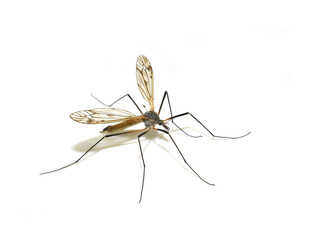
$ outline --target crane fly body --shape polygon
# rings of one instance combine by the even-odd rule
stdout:
[[[200,136],[193,136],[187,133],[174,122],[176,118],[189,115],[207,131],[213,138],[220,138],[237,139],[248,135],[250,132],[244,135],[237,137],[228,137],[215,135],[191,113],[187,112],[177,115],[173,115],[168,93],[166,90],[164,94],[158,111],[154,111],[154,83],[152,66],[147,58],[140,54],[137,59],[136,68],[136,75],[138,87],[142,96],[149,104],[149,110],[143,113],[131,96],[127,94],[117,100],[110,105],[106,105],[92,95],[97,100],[107,107],[103,108],[98,108],[87,110],[83,110],[72,113],[70,116],[76,122],[87,124],[110,124],[100,132],[106,134],[94,144],[81,156],[76,161],[57,169],[42,173],[40,175],[55,172],[68,167],[77,163],[90,151],[99,143],[104,139],[115,136],[132,133],[141,132],[137,137],[143,164],[143,176],[139,202],[141,202],[143,192],[145,176],[145,163],[141,145],[140,138],[151,130],[161,131],[169,136],[185,163],[199,179],[208,184],[214,186],[214,184],[210,183],[205,180],[189,165],[170,133],[167,124],[170,121],[181,131],[186,135],[190,137],[202,137]],[[115,103],[124,98],[125,97],[129,97],[140,113],[138,116],[126,110],[115,108],[111,108]],[[163,120],[160,118],[160,114],[164,101],[167,97],[167,100],[170,112],[170,117]],[[124,131],[124,130],[140,123],[144,123],[145,127],[141,129]],[[157,125],[163,128],[156,128]]]

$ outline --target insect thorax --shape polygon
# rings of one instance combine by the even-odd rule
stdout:
[[[162,119],[161,121],[157,113],[153,111],[148,111],[143,114],[144,118],[145,116],[146,118],[144,121],[146,127],[156,126],[154,125],[158,124],[162,125],[163,123]]]

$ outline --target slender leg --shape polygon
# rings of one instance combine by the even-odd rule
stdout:
[[[196,118],[190,113],[188,112],[185,113],[173,116],[169,118],[164,120],[164,122],[167,121],[171,120],[175,118],[181,117],[189,114],[192,117],[203,127],[214,137],[219,138],[236,139],[244,137],[250,134],[252,132],[248,132],[247,134],[237,137],[229,137],[221,136],[217,136],[211,133],[211,131],[207,128]]]
[[[116,100],[116,101],[109,105],[105,104],[96,97],[91,93],[91,95],[92,97],[103,105],[107,107],[110,107],[120,100],[127,96],[128,96],[140,112],[143,116],[143,113],[135,102],[130,95],[131,94],[127,94]]]
[[[139,135],[138,136],[138,141],[141,155],[143,164],[143,174],[142,183],[140,196],[139,203],[141,203],[143,192],[144,185],[145,175],[145,163],[144,159],[141,145],[140,141],[140,137],[147,133],[148,131],[149,133],[150,127],[148,130]]]
[[[162,107],[165,97],[167,97],[169,107],[171,116],[172,123],[180,130],[185,134],[188,136],[196,138],[201,137],[202,137],[201,135],[195,136],[191,135],[187,133],[175,123],[172,117],[173,117],[171,106],[168,93],[169,92],[165,91],[160,107],[158,113],[159,116],[162,108]]]
[[[188,167],[195,173],[197,177],[206,183],[210,185],[215,186],[214,184],[208,182],[201,177],[189,164],[186,160],[178,147],[176,143],[168,131],[160,129],[153,128],[156,130],[161,131],[169,135],[169,136],[173,142],[180,154],[182,156],[183,160]]]
[[[73,165],[77,163],[91,150],[99,143],[105,138],[111,137],[124,134],[136,132],[141,131],[146,129],[142,129],[140,130],[136,130],[125,132],[109,135],[106,135],[104,136],[89,148],[81,157],[74,162],[62,167],[51,171],[40,173],[40,175],[42,175],[52,173],[63,169]]]

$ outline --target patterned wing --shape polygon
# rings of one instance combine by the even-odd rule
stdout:
[[[137,59],[136,68],[136,73],[138,86],[141,93],[143,97],[150,105],[150,110],[153,111],[154,109],[154,88],[153,71],[151,65],[149,61],[145,56],[141,55],[139,55]]]
[[[95,109],[78,111],[71,114],[70,116],[73,120],[81,123],[90,124],[101,124],[118,122],[130,119],[133,117],[137,117],[134,114],[128,111],[120,109],[112,108],[97,108]]]

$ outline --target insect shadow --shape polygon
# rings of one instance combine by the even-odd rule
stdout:
[[[88,160],[92,156],[102,150],[107,150],[105,149],[124,146],[136,144],[136,140],[139,133],[133,133],[117,138],[109,139],[109,141],[103,141],[91,150],[90,153],[83,157],[78,163]],[[146,144],[143,144],[143,152],[147,150],[150,144],[154,143],[163,150],[168,153],[182,166],[188,171],[192,173],[190,170],[183,166],[182,162],[169,151],[165,145],[158,142],[158,139],[165,141],[167,144],[170,140],[162,134],[156,131],[152,131],[142,139],[141,138],[141,143],[146,142]],[[100,135],[95,137],[89,138],[78,143],[71,148],[75,151],[84,153],[88,151],[86,150],[89,148],[99,140],[104,135]],[[179,129],[174,129],[169,132],[175,132],[175,134],[179,134]],[[137,159],[141,159],[141,156],[138,156]],[[185,127],[182,129],[187,129],[190,127]]]

